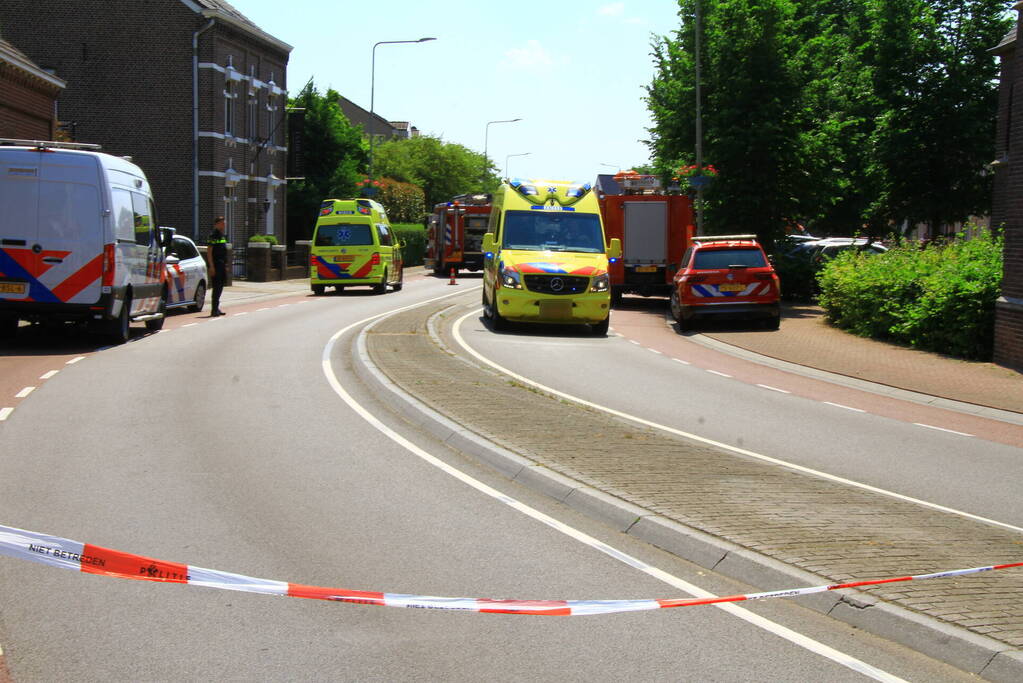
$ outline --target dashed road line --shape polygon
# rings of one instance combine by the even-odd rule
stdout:
[[[14,408],[10,407],[0,408],[0,421],[5,421],[10,415],[13,412]]]
[[[927,424],[914,422],[913,424],[917,426],[940,431],[967,437],[973,437],[973,434],[966,433],[949,429]]]
[[[39,379],[46,380],[51,378],[60,372],[57,370],[52,370],[45,373],[39,377]]]
[[[772,391],[785,394],[791,394],[791,391],[786,390],[767,385],[758,383],[756,386]]]
[[[714,370],[712,370],[708,369],[707,372],[713,374],[727,378],[732,378],[733,376],[725,373]]]
[[[656,349],[650,348],[646,349],[656,354],[663,355],[663,352],[660,351]]]
[[[835,407],[855,412],[862,413],[866,413],[866,411],[862,409],[856,408],[841,404],[828,401],[823,401],[823,403]]]
[[[193,323],[188,323],[181,326],[181,328],[184,328],[196,326],[200,325],[200,323],[196,322],[191,322]]]
[[[87,357],[83,356],[79,356],[74,358],[67,361],[65,365],[71,365],[79,362],[85,359]]]
[[[671,360],[678,363],[685,365],[690,365],[692,364],[688,361],[676,358],[672,358]]]
[[[15,398],[21,399],[26,397],[34,391],[36,387],[32,386],[23,388],[19,393],[15,394]]]

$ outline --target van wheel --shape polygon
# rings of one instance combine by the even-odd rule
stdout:
[[[161,317],[145,321],[145,325],[148,331],[155,332],[162,329],[166,317],[167,293],[165,289],[161,295],[160,302],[156,313],[161,315]]]
[[[600,323],[592,324],[590,326],[591,332],[596,336],[606,336],[609,329],[610,315]]]
[[[194,312],[200,312],[203,310],[205,302],[206,288],[204,283],[200,282],[197,286],[193,300],[193,304],[188,309]]]
[[[373,286],[373,292],[376,294],[384,294],[386,291],[387,283],[387,279],[388,275],[386,269],[382,276],[381,281]]]
[[[319,284],[314,284],[310,286],[314,296],[321,296],[325,294],[325,289],[326,289],[325,285]]]
[[[508,329],[508,321],[501,316],[497,308],[496,299],[496,293],[494,302],[492,304],[488,303],[484,291],[483,298],[484,317],[488,320],[493,331],[500,331]]]
[[[116,319],[107,323],[107,329],[105,335],[112,344],[119,345],[127,342],[130,337],[130,314],[131,301],[130,297],[126,296],[122,303],[121,311]]]
[[[392,284],[392,290],[396,292],[401,290],[403,286],[403,267],[399,269],[399,273],[398,278],[396,282]]]

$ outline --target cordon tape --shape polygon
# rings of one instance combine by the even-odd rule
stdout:
[[[1023,566],[1020,562],[925,574],[738,595],[702,598],[604,600],[520,600],[430,596],[354,590],[306,585],[263,579],[155,559],[62,538],[0,525],[0,554],[85,573],[128,579],[196,585],[227,590],[380,606],[510,614],[563,616],[594,615],[799,596],[834,590],[917,580],[946,578]]]

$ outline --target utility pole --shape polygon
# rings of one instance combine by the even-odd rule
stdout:
[[[696,98],[695,119],[696,138],[695,142],[697,174],[702,174],[703,162],[702,135],[701,71],[701,0],[695,0],[695,94]],[[697,187],[696,208],[697,224],[696,235],[704,235],[703,222],[703,197],[704,185],[701,181]]]

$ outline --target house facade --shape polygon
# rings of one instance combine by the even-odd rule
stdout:
[[[4,93],[0,100],[0,138],[43,140],[53,140],[57,134],[56,101],[66,84],[63,80],[42,69],[12,44],[0,37],[0,93]]]
[[[286,243],[286,71],[291,46],[264,32],[225,0],[34,0],[5,4],[0,13],[4,36],[44,69],[56,71],[69,83],[61,97],[58,113],[61,122],[73,122],[74,141],[100,144],[107,153],[130,156],[147,173],[155,192],[160,222],[204,244],[216,215],[226,216],[229,241],[243,248],[251,234],[273,234]]]
[[[1023,55],[1018,49],[1019,18],[1017,26],[993,51],[1001,60],[999,108],[996,142],[995,176],[991,223],[1004,229],[1005,242],[1002,291],[996,307],[994,359],[996,363],[1023,371],[1023,65],[1019,62]],[[1023,1],[1014,6],[1018,13],[1023,7]]]

